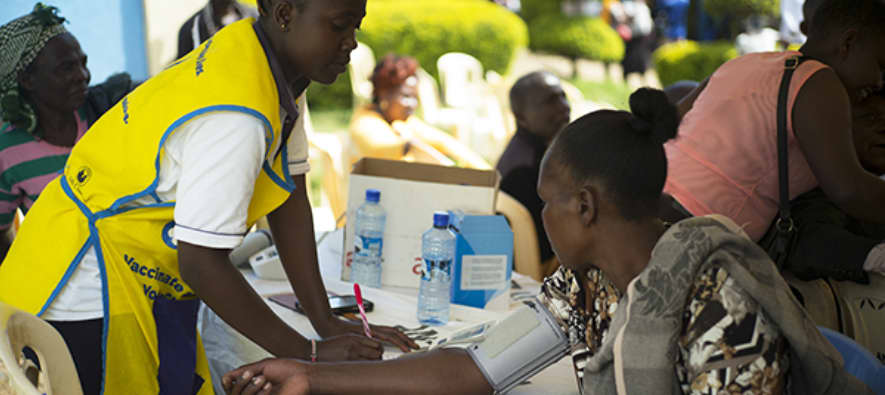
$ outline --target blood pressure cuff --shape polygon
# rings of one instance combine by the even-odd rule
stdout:
[[[570,346],[567,336],[561,329],[556,320],[542,304],[535,300],[528,302],[492,328],[482,341],[471,345],[467,351],[496,393],[504,393],[569,354]]]

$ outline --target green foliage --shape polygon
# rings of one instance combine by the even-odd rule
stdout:
[[[730,42],[716,42],[708,44],[702,44],[694,41],[684,40],[663,45],[654,52],[653,61],[661,83],[665,86],[681,80],[688,80],[701,81],[711,75],[720,65],[738,56],[737,51]]]
[[[530,38],[530,47],[534,50],[556,54],[575,59],[582,58],[606,62],[618,62],[624,57],[624,43],[618,34],[606,23],[601,18],[579,17],[571,17],[555,14],[551,14],[538,17],[531,22],[529,30]]]
[[[547,15],[555,15],[561,13],[561,5],[563,0],[521,0],[520,6],[521,6],[520,14],[528,23],[540,16]]]
[[[437,76],[436,61],[442,54],[455,51],[467,53],[477,58],[487,70],[494,70],[504,75],[515,56],[516,49],[527,45],[528,37],[526,24],[518,17],[504,8],[484,0],[454,0],[438,1],[389,0],[368,2],[367,15],[358,39],[371,47],[378,58],[391,52],[413,56],[419,61],[422,67],[432,75]]]
[[[527,45],[528,37],[526,24],[517,16],[504,8],[485,0],[382,0],[367,3],[367,15],[357,36],[358,40],[368,45],[378,59],[389,53],[414,56],[423,68],[434,76],[438,76],[436,64],[438,57],[449,52],[464,52],[477,58],[487,70],[494,70],[502,74],[506,73],[518,49]],[[320,108],[351,107],[350,82],[347,74],[342,74],[335,83],[328,87],[313,83],[310,89],[311,106]]]
[[[779,15],[779,0],[705,0],[703,4],[705,11],[715,18],[725,17],[730,15],[739,19],[747,16],[754,15],[775,16]]]
[[[578,79],[571,79],[568,81],[581,91],[585,99],[601,104],[608,104],[619,110],[629,110],[629,97],[632,92],[631,88],[624,82],[609,80],[597,81]]]
[[[339,75],[336,81],[332,84],[326,85],[316,82],[312,82],[308,89],[308,103],[311,110],[316,109],[352,108],[352,96],[349,71]]]

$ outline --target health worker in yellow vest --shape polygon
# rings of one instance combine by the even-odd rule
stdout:
[[[196,327],[196,315],[200,299],[240,332],[276,356],[325,361],[381,358],[383,340],[406,350],[417,346],[399,331],[388,327],[373,327],[377,340],[361,337],[361,327],[332,316],[318,269],[311,213],[305,187],[308,145],[299,112],[305,109],[304,91],[311,80],[329,84],[346,69],[350,51],[356,47],[355,32],[364,17],[366,0],[261,0],[259,20],[247,19],[228,26],[124,98],[95,123],[71,153],[62,175],[50,183],[28,214],[0,270],[0,300],[52,322],[70,346],[86,394],[212,394],[208,365]],[[255,221],[266,215],[287,274],[311,322],[323,339],[313,343],[279,320],[229,261],[228,255]]]

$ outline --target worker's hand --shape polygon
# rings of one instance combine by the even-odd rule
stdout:
[[[382,342],[390,344],[398,348],[404,352],[409,352],[414,349],[420,348],[413,340],[399,330],[393,327],[376,325],[370,325],[371,331],[373,338]],[[342,334],[354,334],[364,336],[364,330],[361,321],[350,321],[337,318],[332,319],[338,322],[332,322],[335,329],[335,333]]]
[[[307,364],[293,359],[286,359],[270,358],[252,364],[246,365],[225,374],[222,379],[222,385],[227,393],[233,395],[251,395],[256,394],[265,395],[269,394],[296,395],[305,395],[309,393],[308,369]]]
[[[383,346],[381,342],[362,336],[354,334],[346,334],[327,338],[317,342],[317,360],[325,362],[332,361],[365,360],[380,360],[383,353]]]

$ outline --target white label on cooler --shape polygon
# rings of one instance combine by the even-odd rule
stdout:
[[[507,287],[507,255],[462,255],[461,278],[461,282],[460,286],[461,290],[476,290],[503,289]]]

